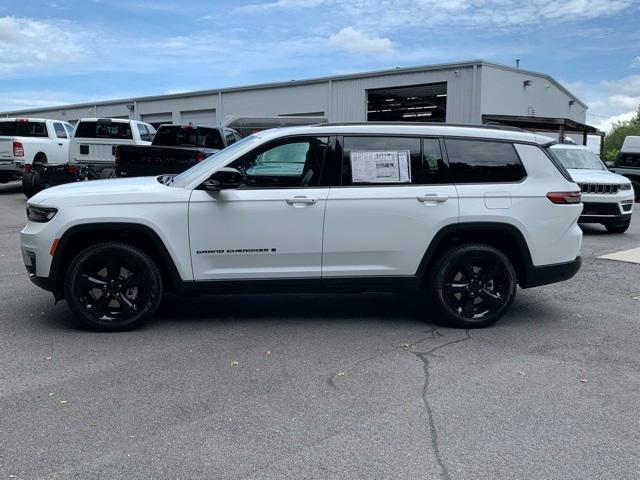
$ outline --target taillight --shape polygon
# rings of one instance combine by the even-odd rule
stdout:
[[[13,156],[16,157],[24,157],[24,150],[23,145],[21,142],[15,141],[13,143]]]
[[[78,166],[74,164],[68,166],[68,172],[73,175],[74,175],[78,174],[79,170]]]
[[[206,158],[207,158],[206,154],[205,154],[201,152],[197,152],[195,155],[195,158],[197,162],[200,162]]]
[[[577,204],[581,203],[581,191],[574,191],[572,192],[550,192],[546,195],[549,200],[555,204]]]
[[[120,155],[118,146],[115,147],[114,156],[114,164],[115,172],[116,176],[120,176]]]
[[[31,173],[33,170],[32,164],[25,164],[24,167],[24,173]]]

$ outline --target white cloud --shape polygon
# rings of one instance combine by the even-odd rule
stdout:
[[[336,34],[329,36],[329,44],[345,50],[351,53],[362,54],[388,54],[393,53],[393,49],[392,42],[387,38],[372,36],[368,35],[349,26],[342,29]]]
[[[48,68],[78,62],[86,55],[87,34],[77,30],[68,22],[44,21],[6,16],[0,18],[0,73],[21,73],[26,70],[37,69],[41,71]]]
[[[532,0],[525,2],[518,0],[353,0],[346,1],[333,0],[280,0],[272,2],[249,4],[236,9],[234,13],[245,14],[255,13],[259,14],[269,10],[297,10],[308,9],[322,6],[335,12],[335,17],[344,19],[360,28],[374,28],[380,31],[410,26],[414,27],[462,25],[468,27],[485,27],[490,26],[501,29],[519,26],[541,24],[549,21],[562,22],[570,22],[610,16],[617,14],[634,6],[636,0],[565,0],[561,2],[554,0]]]
[[[596,127],[601,130],[607,132],[612,128],[613,124],[622,121],[627,121],[632,119],[636,114],[635,110],[631,112],[623,113],[622,114],[614,115],[602,120],[595,124]]]
[[[633,68],[640,68],[640,56],[636,56],[632,61],[630,65]]]

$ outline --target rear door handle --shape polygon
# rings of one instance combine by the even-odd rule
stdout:
[[[287,198],[286,201],[289,205],[302,204],[310,204],[312,205],[318,202],[318,198],[311,198],[303,196],[298,196],[291,198]]]
[[[58,143],[59,146],[63,146],[63,143]]]
[[[424,203],[425,202],[434,202],[441,203],[447,201],[449,197],[448,196],[433,194],[427,194],[425,195],[419,196],[418,195],[417,200]]]

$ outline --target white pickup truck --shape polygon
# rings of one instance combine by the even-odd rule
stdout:
[[[55,120],[35,118],[2,118],[0,122],[0,184],[23,178],[23,184],[27,181],[27,188],[31,185],[34,165],[48,165],[52,166],[68,164],[69,139],[73,131],[73,127],[68,123]],[[23,171],[28,173],[23,177]]]
[[[87,118],[79,120],[73,132],[64,143],[64,157],[55,163],[34,161],[32,166],[25,163],[25,171],[23,179],[24,194],[29,198],[42,190],[51,186],[83,180],[114,177],[114,152],[117,145],[149,145],[156,130],[148,123],[127,119],[95,118]],[[54,127],[57,122],[53,121]]]

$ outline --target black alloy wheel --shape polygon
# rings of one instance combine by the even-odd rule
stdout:
[[[492,324],[504,315],[514,300],[517,288],[517,278],[511,263],[502,252],[490,246],[478,244],[460,246],[445,252],[435,268],[432,286],[434,290],[436,302],[448,323],[465,328],[477,328]]]
[[[158,306],[162,293],[161,275],[153,260],[141,250],[129,244],[113,242],[92,246],[80,253],[72,262],[65,279],[65,296],[69,305],[74,313],[79,326],[93,330],[112,331],[128,330],[137,327],[152,315]]]

